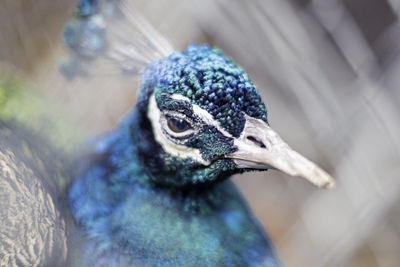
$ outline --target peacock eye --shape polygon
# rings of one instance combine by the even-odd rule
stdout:
[[[186,120],[178,118],[172,117],[168,117],[167,120],[167,124],[170,130],[176,133],[181,133],[186,131],[192,128],[190,124]]]

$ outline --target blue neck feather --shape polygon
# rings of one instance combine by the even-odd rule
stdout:
[[[192,190],[183,190],[159,186],[151,182],[139,159],[135,140],[140,131],[131,131],[140,121],[138,112],[134,111],[122,124],[119,129],[110,134],[98,143],[94,157],[70,189],[69,198],[71,210],[76,220],[82,224],[86,230],[90,241],[85,246],[86,254],[78,264],[96,264],[105,260],[109,263],[121,265],[143,264],[147,265],[174,266],[180,265],[191,266],[223,265],[228,266],[238,266],[259,264],[263,266],[277,266],[276,260],[271,243],[237,191],[234,185],[228,181],[217,183],[206,189],[196,187]]]

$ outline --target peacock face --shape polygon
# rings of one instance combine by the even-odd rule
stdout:
[[[220,50],[204,46],[190,45],[186,52],[175,52],[170,56],[150,64],[143,75],[138,105],[139,109],[147,115],[150,131],[155,144],[152,149],[141,149],[145,165],[151,166],[150,171],[158,182],[177,185],[213,182],[227,177],[235,173],[255,169],[276,168],[293,175],[310,176],[310,173],[302,174],[302,169],[309,171],[312,166],[312,177],[317,172],[318,176],[323,176],[322,181],[314,178],[306,178],[321,186],[329,186],[331,181],[327,174],[292,150],[271,130],[268,124],[266,108],[248,75],[230,59],[226,58]],[[301,164],[307,165],[304,169]]]

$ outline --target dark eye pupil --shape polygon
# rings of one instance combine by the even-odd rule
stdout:
[[[186,127],[187,123],[185,121],[181,120],[175,120],[174,123],[175,127],[180,130],[184,130]]]
[[[168,125],[171,130],[175,132],[182,132],[188,130],[190,127],[189,123],[182,119],[174,118],[169,118],[168,121]]]

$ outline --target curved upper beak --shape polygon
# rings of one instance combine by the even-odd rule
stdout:
[[[327,173],[315,164],[304,157],[292,149],[281,139],[279,135],[270,128],[264,121],[250,117],[246,115],[246,121],[244,129],[240,137],[234,140],[234,144],[239,149],[235,152],[225,157],[233,159],[236,164],[239,168],[266,169],[271,168],[277,169],[292,176],[299,176],[304,178],[318,187],[327,188],[332,188],[336,185],[334,179]]]

